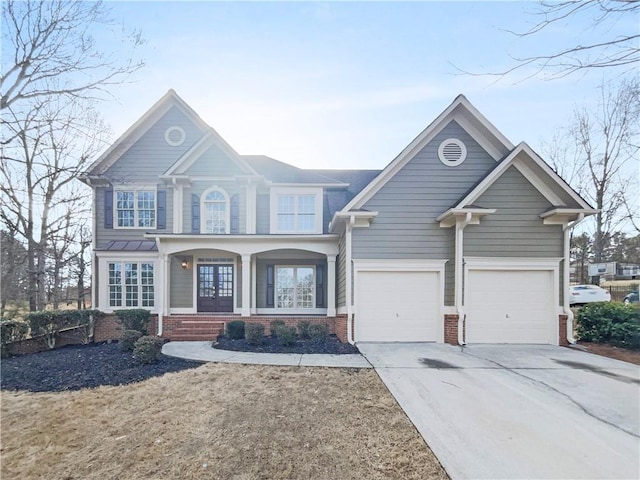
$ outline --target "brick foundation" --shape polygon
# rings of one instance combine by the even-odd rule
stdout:
[[[335,319],[335,333],[337,337],[342,343],[348,343],[347,334],[347,315],[338,315]]]
[[[558,323],[559,327],[559,346],[570,346],[569,342],[567,339],[567,324],[568,316],[565,314],[560,314]]]
[[[444,342],[448,344],[454,345],[458,345],[458,325],[459,315],[455,314],[445,314],[444,319]],[[463,321],[463,333],[465,326]]]

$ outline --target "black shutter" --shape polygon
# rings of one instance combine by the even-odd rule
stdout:
[[[239,211],[239,196],[240,195],[236,194],[231,197],[230,204],[230,234],[240,234],[240,228],[239,222],[240,224]]]
[[[266,307],[274,307],[274,265],[267,265],[267,274],[266,297]]]
[[[325,265],[316,265],[316,308],[325,308]]]
[[[104,193],[104,229],[113,229],[113,188],[107,188]]]
[[[166,200],[167,194],[166,190],[157,190],[157,229],[166,229]]]
[[[191,207],[192,215],[192,233],[200,233],[200,200],[198,195],[192,193],[192,209]]]

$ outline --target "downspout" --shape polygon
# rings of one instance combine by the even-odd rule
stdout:
[[[573,328],[574,314],[570,307],[569,289],[570,279],[570,244],[571,230],[584,219],[584,213],[580,213],[577,219],[573,222],[567,223],[563,226],[564,236],[564,254],[563,277],[563,313],[567,316],[566,329],[566,336],[567,340],[570,344],[574,344],[578,341],[573,337]]]
[[[458,332],[458,345],[465,345],[464,336],[464,321],[466,317],[462,307],[462,297],[463,291],[462,287],[463,283],[463,252],[464,248],[463,235],[464,228],[471,222],[472,216],[471,212],[467,212],[464,220],[460,222],[456,222],[456,235],[455,258],[455,279],[456,279],[454,288],[455,304],[458,317],[457,334]]]
[[[347,340],[349,344],[355,344],[352,325],[353,314],[352,295],[352,244],[352,230],[355,223],[355,218],[352,214],[345,226],[345,271],[346,275],[345,282],[345,297],[347,309]]]

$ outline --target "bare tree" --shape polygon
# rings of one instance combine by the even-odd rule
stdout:
[[[4,317],[9,310],[19,310],[21,307],[20,303],[25,301],[27,297],[27,252],[25,247],[16,237],[15,232],[8,232],[0,229],[0,250],[1,260],[0,265],[1,269],[0,282],[0,317]],[[9,299],[14,303],[9,308]]]
[[[3,28],[3,62],[6,66],[0,77],[0,111],[22,100],[39,100],[56,96],[78,97],[85,98],[106,93],[109,86],[121,83],[128,75],[142,67],[144,62],[132,58],[133,49],[144,42],[139,32],[126,33],[121,31],[120,35],[131,48],[129,52],[114,52],[110,55],[99,48],[90,31],[98,26],[111,28],[115,26],[102,2],[71,1],[67,0],[37,1],[24,1],[4,0],[2,6]]]
[[[132,53],[143,41],[138,33],[114,32],[121,39],[120,50],[111,52],[102,50],[91,34],[95,30],[114,28],[103,3],[68,0],[38,1],[21,1],[5,0],[2,5],[3,20],[2,39],[2,66],[0,81],[2,127],[1,131],[0,196],[0,219],[8,230],[23,238],[27,251],[28,293],[30,310],[42,309],[46,303],[47,255],[54,252],[75,250],[68,246],[53,244],[69,237],[64,233],[71,218],[78,220],[87,213],[86,189],[73,181],[77,174],[86,168],[87,161],[105,147],[110,133],[95,112],[95,102],[106,94],[113,85],[120,83],[142,66],[142,61],[134,60]]]
[[[623,71],[637,71],[640,64],[640,33],[638,26],[640,19],[640,2],[633,0],[575,0],[553,1],[541,0],[534,4],[526,3],[527,6],[535,5],[532,11],[526,12],[534,18],[534,25],[526,31],[505,30],[511,34],[522,39],[539,36],[555,27],[563,27],[581,18],[589,18],[590,23],[585,31],[597,34],[590,37],[603,39],[595,41],[587,40],[574,44],[560,45],[554,50],[530,56],[510,56],[515,62],[514,66],[499,71],[487,72],[471,72],[458,68],[464,73],[474,75],[492,75],[503,77],[517,71],[525,72],[525,79],[532,78],[544,72],[546,79],[558,79],[577,72],[617,68]]]
[[[638,148],[637,139],[640,116],[640,82],[635,77],[622,81],[619,85],[601,84],[598,109],[592,110],[584,108],[576,109],[571,126],[556,138],[556,142],[546,153],[556,168],[577,189],[579,193],[593,204],[599,211],[593,218],[593,261],[598,262],[603,261],[604,252],[613,233],[618,229],[629,226],[629,218],[625,206],[633,204],[637,198],[637,190],[634,186],[633,176],[629,174],[630,161],[637,161]]]
[[[5,126],[16,138],[11,144],[2,146],[2,161],[0,165],[0,191],[2,192],[0,218],[7,227],[25,239],[27,244],[29,281],[28,286],[30,311],[44,308],[45,298],[47,252],[68,227],[71,213],[78,220],[88,214],[87,205],[88,191],[77,184],[72,184],[77,175],[86,168],[88,161],[105,147],[109,131],[93,111],[83,109],[84,105],[62,103],[52,100],[32,111],[37,113],[37,121],[29,117],[25,121],[15,117]]]

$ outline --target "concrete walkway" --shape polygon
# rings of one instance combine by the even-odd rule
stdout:
[[[212,348],[210,342],[203,341],[199,342],[193,341],[185,342],[174,341],[166,343],[163,347],[162,354],[191,360],[226,363],[255,364],[285,366],[311,366],[357,368],[372,368],[371,364],[360,354],[343,354],[339,355],[325,354],[278,354],[230,351]]]

